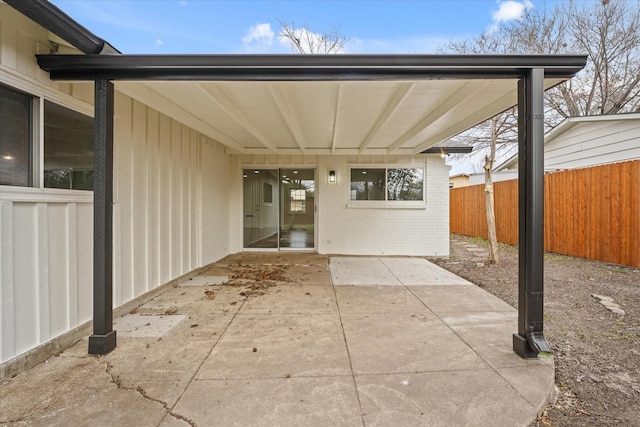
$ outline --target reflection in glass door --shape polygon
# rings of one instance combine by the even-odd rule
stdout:
[[[315,169],[243,169],[243,236],[245,248],[260,249],[313,249],[315,244],[314,238],[315,206]]]
[[[280,213],[280,227],[279,248],[284,249],[314,249],[315,189],[314,169],[280,169],[281,208]]]
[[[244,248],[278,248],[279,200],[278,169],[244,169],[243,174],[243,206]]]

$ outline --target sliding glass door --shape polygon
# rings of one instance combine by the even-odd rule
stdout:
[[[279,202],[279,184],[278,169],[244,169],[243,174],[244,248],[278,248]]]
[[[244,248],[255,249],[307,250],[315,248],[315,169],[297,169],[243,169],[243,211],[244,218],[243,223]]]
[[[279,240],[280,248],[301,249],[314,249],[315,194],[315,184],[314,169],[281,169],[280,189],[282,202],[280,212],[280,235]]]

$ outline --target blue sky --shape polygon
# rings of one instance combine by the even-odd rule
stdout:
[[[174,53],[291,53],[290,49],[279,40],[280,21],[294,23],[296,27],[305,25],[312,31],[319,33],[331,32],[335,28],[340,34],[349,38],[345,53],[436,53],[439,46],[448,41],[469,38],[504,22],[518,18],[525,8],[551,6],[555,1],[517,0],[482,0],[340,1],[336,0],[314,1],[292,1],[134,0],[50,0],[78,22],[97,35],[105,39],[124,53],[147,53],[151,54]]]

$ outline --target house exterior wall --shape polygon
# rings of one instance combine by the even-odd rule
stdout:
[[[317,252],[325,254],[375,255],[413,255],[418,256],[449,255],[449,212],[448,167],[440,156],[434,155],[416,157],[394,156],[234,156],[231,182],[233,186],[232,206],[234,222],[232,230],[232,252],[242,251],[242,171],[243,167],[270,168],[308,167],[317,169],[316,201],[317,211]],[[425,203],[407,202],[354,202],[350,200],[350,167],[401,167],[425,167]],[[329,183],[327,176],[330,170],[336,170],[337,183]]]
[[[494,183],[513,179],[518,179],[518,170],[508,171],[493,172],[492,176],[492,180]],[[485,184],[485,173],[480,173],[478,174],[473,174],[469,175],[467,185],[472,186],[470,185]]]
[[[562,134],[545,145],[545,170],[557,170],[572,169],[624,161],[638,159],[640,158],[640,119],[633,120],[610,120],[604,121],[582,122]]]
[[[553,130],[545,135],[544,160],[545,171],[549,172],[574,169],[640,159],[640,113],[569,118]],[[500,171],[504,170],[517,171],[518,167],[517,155],[496,169]]]
[[[469,175],[458,175],[449,178],[450,188],[455,188],[464,187],[470,185],[469,182],[470,178]]]
[[[365,255],[448,255],[449,206],[448,168],[440,156],[286,156],[230,155],[223,146],[195,130],[197,120],[177,114],[165,114],[130,96],[131,83],[116,83],[114,129],[113,278],[114,309],[200,267],[243,249],[243,167],[307,167],[316,169],[317,249],[319,253]],[[0,2],[0,83],[33,95],[36,120],[34,136],[34,166],[41,178],[30,187],[0,186],[0,365],[90,321],[92,317],[93,279],[93,192],[44,188],[42,179],[44,132],[43,116],[44,99],[93,117],[93,83],[54,82],[36,64],[35,53],[72,52],[72,48],[50,42],[48,32],[5,4]],[[425,202],[350,202],[349,167],[424,167]],[[330,184],[327,178],[329,170],[336,170],[337,182]]]
[[[116,93],[114,135],[114,304],[119,306],[174,279],[223,257],[229,253],[229,237],[227,201],[228,191],[227,183],[229,159],[221,145],[180,123],[120,93]]]
[[[172,280],[223,257],[229,253],[229,181],[230,160],[222,146],[185,125],[138,102],[118,91],[116,83],[114,133],[114,309]],[[43,188],[42,179],[31,187],[0,186],[0,364],[27,352],[91,320],[93,287],[93,193],[89,191],[65,190]],[[44,99],[93,117],[93,85],[53,82],[37,65],[34,54],[50,52],[49,33],[5,4],[0,2],[0,82],[34,96],[35,116],[42,117]],[[35,122],[35,169],[42,169],[43,124],[41,118]]]
[[[449,251],[449,203],[448,176],[449,168],[438,154],[413,158],[400,156],[342,156],[336,157],[322,156],[319,161],[318,186],[318,206],[319,218],[318,252],[332,254],[367,255],[406,255],[417,256],[448,255]],[[423,204],[411,202],[350,202],[350,181],[349,170],[350,166],[395,166],[424,167],[425,200]],[[337,180],[335,184],[328,183],[327,177],[330,170],[336,170]]]

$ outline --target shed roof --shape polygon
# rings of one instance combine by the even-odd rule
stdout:
[[[586,57],[575,55],[217,55],[38,55],[39,64],[55,80],[92,80],[99,75],[115,80],[118,90],[182,121],[239,153],[254,154],[417,154],[517,104],[517,81],[531,68],[544,68],[546,89],[568,79],[583,67]]]

